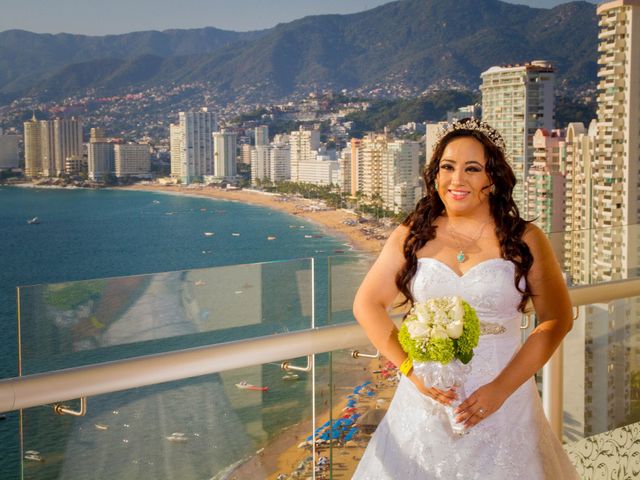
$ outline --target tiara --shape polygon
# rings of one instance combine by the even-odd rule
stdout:
[[[504,140],[498,131],[485,122],[476,119],[466,118],[449,124],[446,128],[441,130],[437,137],[437,145],[441,142],[445,136],[452,132],[459,130],[476,131],[482,134],[487,138],[506,155],[506,146]]]

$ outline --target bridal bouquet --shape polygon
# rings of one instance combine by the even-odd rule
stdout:
[[[470,371],[468,364],[473,356],[473,349],[477,346],[480,333],[480,323],[475,311],[466,301],[456,296],[434,298],[414,305],[401,326],[398,336],[400,344],[413,363],[414,372],[427,386],[447,390],[457,386],[457,400],[446,409],[454,433],[463,433],[463,427],[455,421],[454,409],[462,402],[464,396],[463,385],[464,378]]]

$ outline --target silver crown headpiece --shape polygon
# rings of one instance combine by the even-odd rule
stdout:
[[[457,130],[466,130],[479,132],[485,136],[501,150],[506,158],[506,146],[504,140],[498,131],[485,122],[480,120],[467,118],[460,121],[453,122],[446,128],[441,130],[437,137],[437,144],[439,144],[446,135]]]

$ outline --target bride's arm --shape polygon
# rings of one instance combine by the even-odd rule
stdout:
[[[539,323],[518,352],[510,362],[493,381],[477,390],[459,407],[460,419],[470,426],[474,425],[498,409],[506,399],[539,370],[549,359],[573,325],[571,304],[567,288],[559,265],[549,241],[543,232],[537,227],[529,225],[523,239],[527,243],[533,257],[533,264],[527,276],[527,280],[532,296],[532,300]],[[484,415],[479,414],[480,408],[484,409]]]
[[[408,227],[400,225],[391,234],[378,258],[365,277],[356,294],[353,307],[354,316],[363,328],[373,345],[388,359],[398,367],[408,356],[402,349],[397,338],[398,331],[388,314],[388,310],[399,294],[395,281],[396,276],[405,263],[403,252],[403,245],[408,232]],[[408,377],[422,393],[443,403],[448,403],[456,397],[453,391],[446,392],[433,388],[426,388],[416,376],[412,370]]]

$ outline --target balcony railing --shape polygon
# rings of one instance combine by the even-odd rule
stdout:
[[[395,381],[394,369],[382,360],[365,356],[376,353],[351,315],[351,304],[356,288],[371,262],[368,258],[343,256],[320,265],[309,259],[20,288],[20,377],[0,381],[0,412],[21,411],[16,434],[22,478],[223,478],[232,471],[240,478],[326,477],[325,460],[314,468],[312,459],[326,457],[334,478],[349,478],[376,422],[359,422],[358,415],[386,409]],[[572,287],[570,292],[575,311],[575,326],[541,374],[543,403],[548,417],[580,471],[586,475],[606,464],[633,458],[640,418],[640,347],[637,343],[640,279],[634,278],[607,283]],[[81,403],[74,399],[86,399],[86,412],[81,412]],[[612,440],[620,451],[611,456]]]

